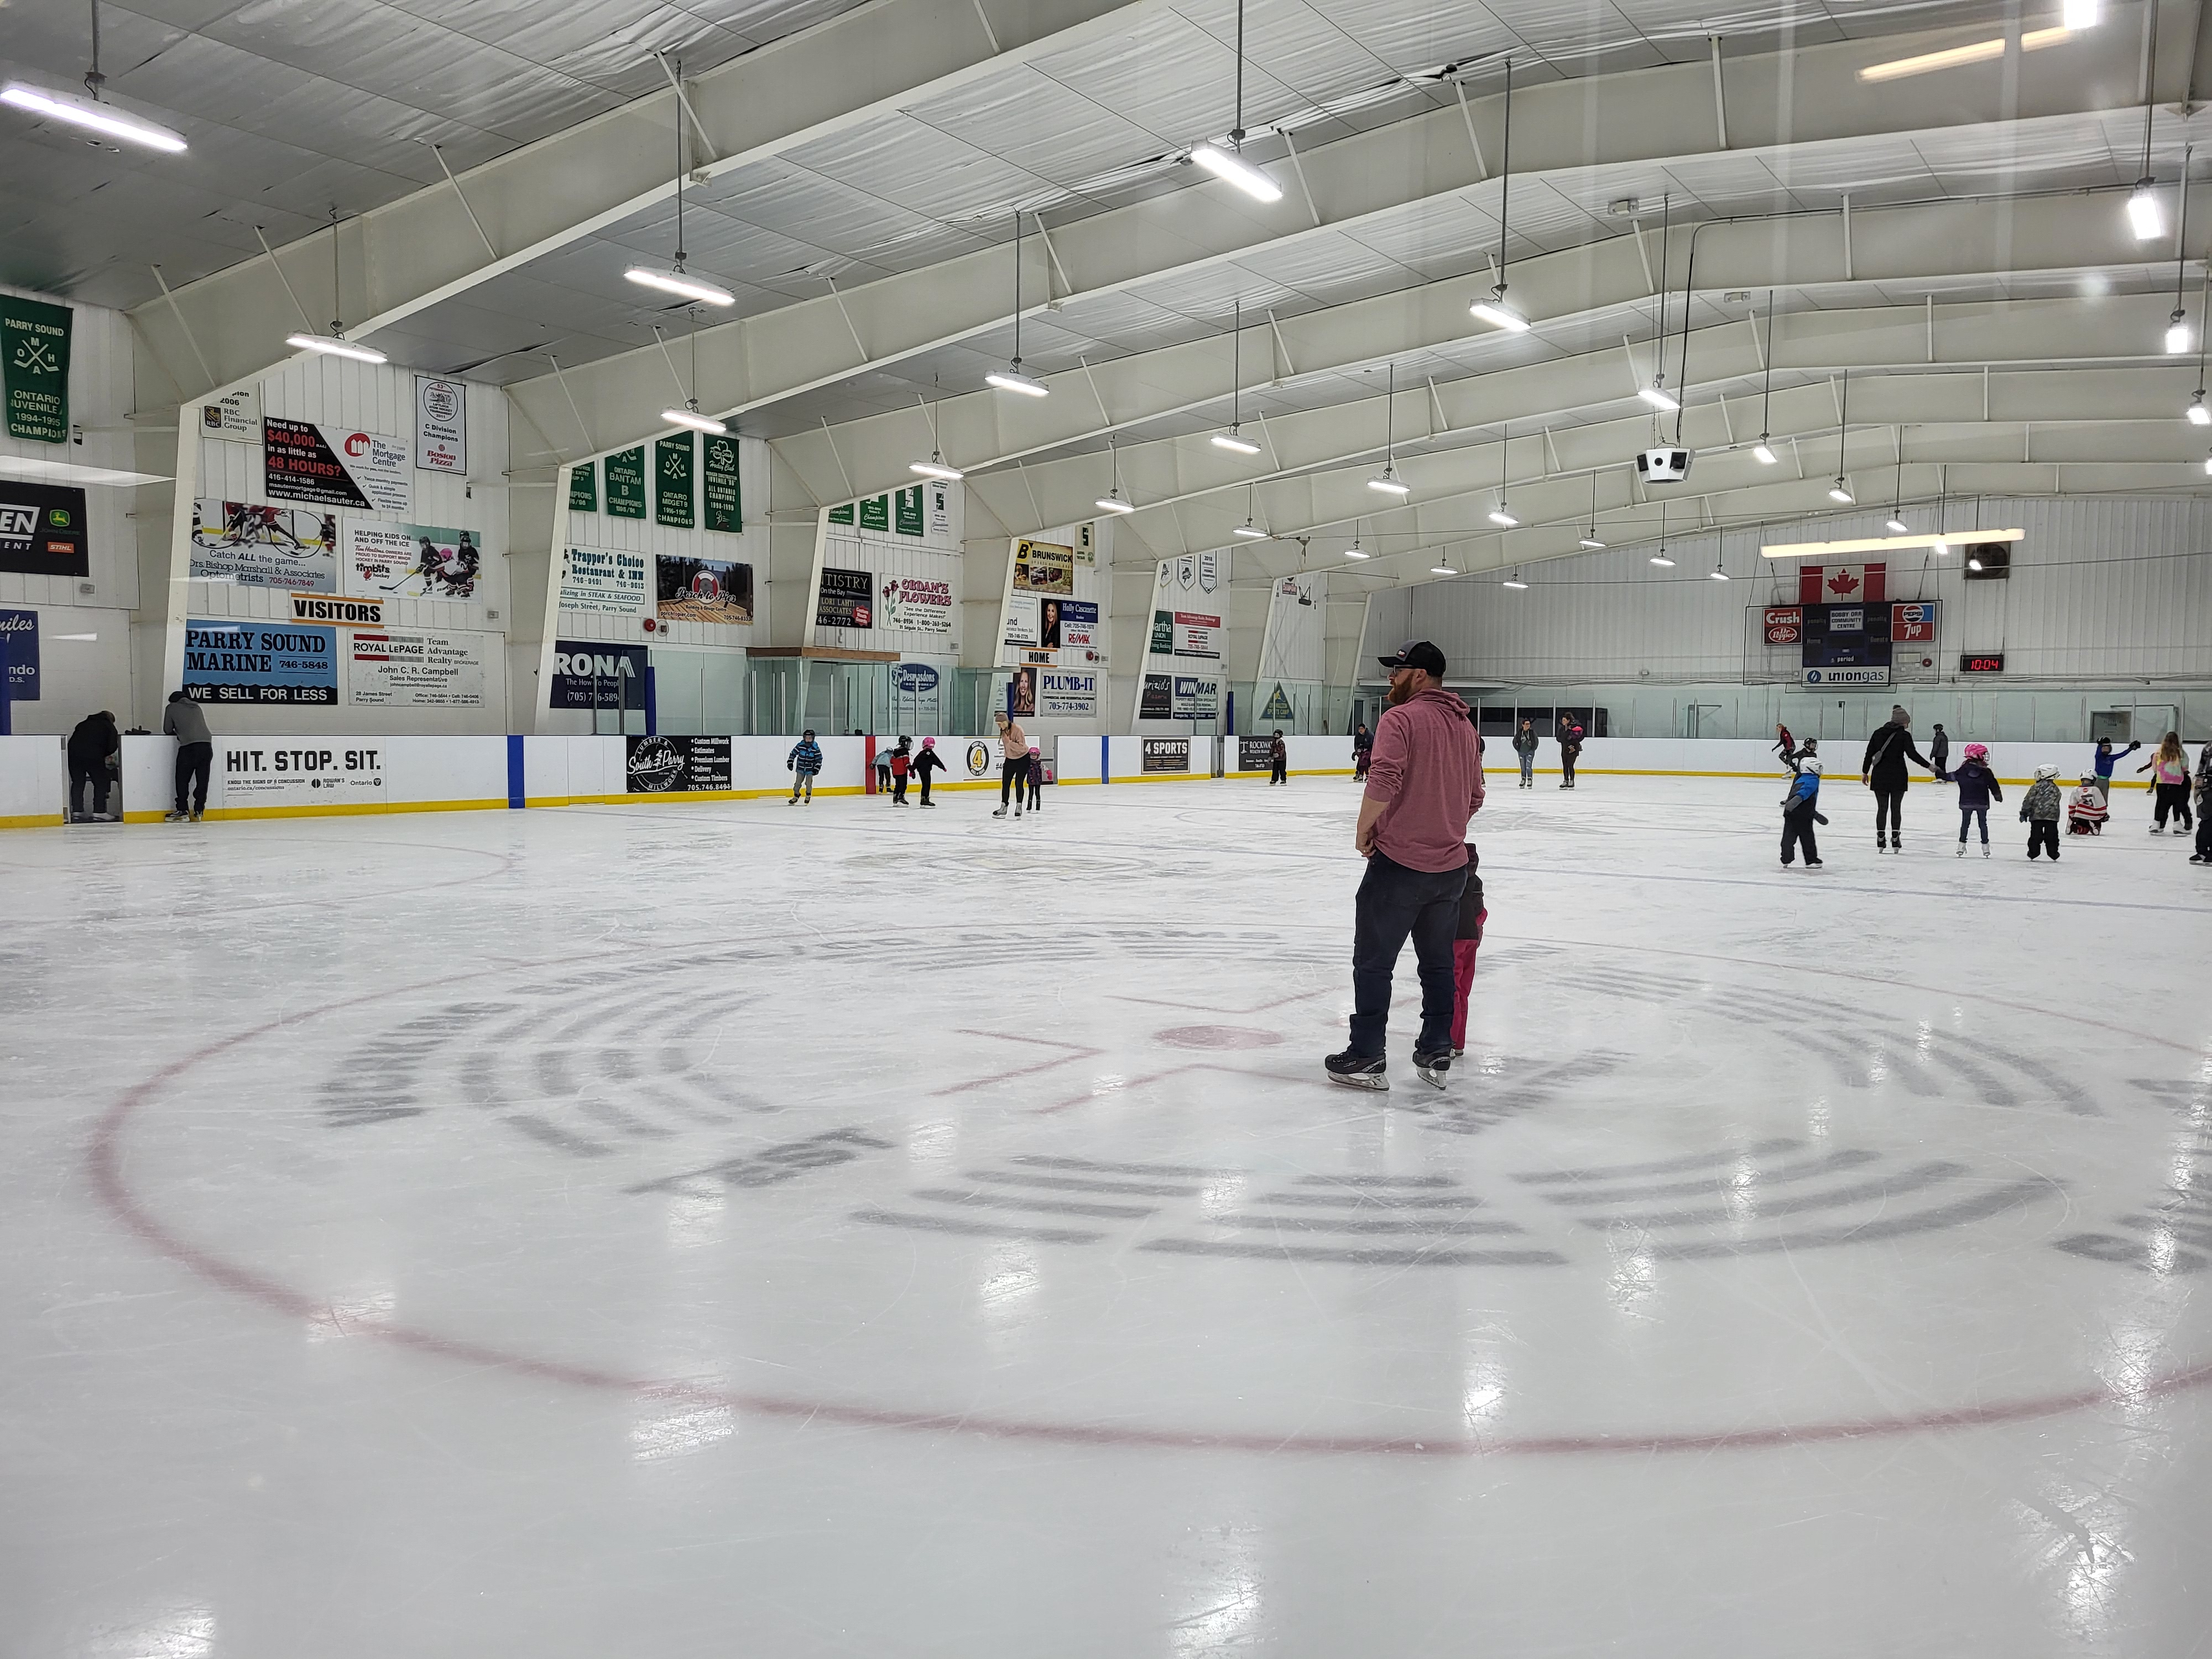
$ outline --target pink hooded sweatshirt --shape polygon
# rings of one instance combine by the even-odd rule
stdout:
[[[1430,688],[1385,712],[1376,725],[1365,797],[1385,805],[1376,825],[1376,848],[1395,862],[1412,869],[1432,873],[1465,866],[1467,823],[1484,802],[1485,787],[1476,738],[1464,702],[1440,688]]]

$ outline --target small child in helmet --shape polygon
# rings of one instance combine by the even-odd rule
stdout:
[[[2094,774],[2081,775],[2079,787],[2068,797],[2069,835],[2099,835],[2109,815],[2104,793]]]
[[[933,807],[933,803],[930,798],[932,776],[934,772],[946,769],[946,764],[936,752],[934,737],[926,737],[921,739],[921,750],[914,759],[912,770],[919,784],[921,806],[926,808]]]
[[[1028,749],[1026,779],[1028,806],[1032,811],[1041,811],[1041,793],[1043,779],[1043,766],[1040,745],[1031,744]]]
[[[2027,855],[2032,861],[2038,858],[2039,851],[2046,850],[2054,863],[2059,857],[2057,823],[2062,810],[2062,794],[2056,780],[2059,769],[2056,763],[2038,766],[2035,776],[2021,803],[2018,817],[2031,826]]]
[[[1799,755],[1791,761],[1796,772],[1789,793],[1783,800],[1784,828],[1781,848],[1781,864],[1787,868],[1794,862],[1796,851],[1802,842],[1807,870],[1821,868],[1814,824],[1827,821],[1816,809],[1822,772],[1820,759]]]
[[[1965,857],[1969,826],[1978,827],[1984,857],[1990,856],[1986,812],[1991,802],[2003,799],[1997,779],[1989,765],[1987,746],[1978,742],[1965,744],[1963,763],[1950,774],[1950,780],[1957,785],[1961,817],[1956,857]]]

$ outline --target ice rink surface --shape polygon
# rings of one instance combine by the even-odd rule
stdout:
[[[1869,796],[1832,785],[1820,873],[1777,868],[1780,783],[1586,778],[1572,793],[1499,775],[1477,828],[1492,911],[1463,1070],[1438,1094],[1412,1074],[1412,957],[1401,963],[1388,1095],[1325,1083],[1347,1007],[1356,789],[1346,779],[1060,790],[1019,823],[960,793],[927,813],[856,799],[16,832],[0,840],[0,976],[8,987],[0,1182],[0,1654],[9,1659],[1194,1659],[1207,1655],[2179,1659],[2212,1650],[2212,879],[2126,795],[2105,836],[2031,866],[2010,802],[1993,812],[1997,856],[1954,860],[1948,789],[1912,789],[1905,856],[1875,857]]]

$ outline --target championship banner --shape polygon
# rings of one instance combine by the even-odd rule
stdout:
[[[1845,602],[1879,603],[1886,599],[1887,571],[1886,562],[1868,564],[1832,566],[1808,565],[1799,568],[1799,604],[1805,605]]]
[[[414,378],[416,399],[415,465],[420,470],[465,477],[468,470],[465,386],[461,381],[419,376]]]
[[[952,535],[949,485],[939,481],[924,484],[927,536],[940,541],[949,540]]]
[[[411,469],[409,450],[393,437],[265,416],[263,422],[264,491],[270,498],[406,515],[411,511]]]
[[[873,626],[873,576],[871,571],[824,567],[818,582],[816,626],[867,629]]]
[[[650,556],[626,551],[569,547],[563,549],[557,570],[559,608],[574,611],[635,615],[647,611]]]
[[[346,583],[350,591],[453,599],[474,598],[483,562],[475,532],[452,528],[349,520],[346,528]]]
[[[726,792],[732,788],[732,741],[728,735],[629,736],[626,739],[625,793],[635,794]]]
[[[642,520],[647,517],[647,487],[645,449],[641,446],[605,456],[604,465],[605,478],[605,513],[613,517]]]
[[[278,587],[297,592],[331,592],[337,591],[337,516],[334,514],[202,497],[194,502],[187,574],[194,580],[227,580],[239,586]]]
[[[386,622],[386,602],[382,597],[348,598],[295,592],[290,595],[291,620],[295,623],[356,628],[381,629]]]
[[[748,564],[663,556],[656,560],[657,614],[661,622],[690,621],[724,626],[747,626],[753,621],[753,571]]]
[[[589,461],[570,467],[568,477],[568,507],[571,513],[599,511],[598,471],[596,463]]]
[[[896,631],[943,635],[951,632],[954,606],[951,586],[947,581],[912,577],[889,577],[884,583],[882,596],[884,626]]]
[[[924,533],[923,488],[920,484],[896,491],[893,499],[893,530],[896,534],[921,538]]]
[[[11,702],[36,702],[40,700],[40,665],[38,611],[28,609],[0,609],[0,656],[4,656],[7,677],[6,695]]]
[[[1163,773],[1183,773],[1190,770],[1190,740],[1186,738],[1146,738],[1142,740],[1141,770],[1145,774]]]
[[[10,478],[0,478],[0,571],[42,575],[84,577],[89,574],[86,492],[82,489],[30,483]]]
[[[1016,545],[1012,586],[1016,592],[1070,596],[1073,594],[1073,550],[1068,546],[1022,539]]]
[[[337,633],[334,628],[225,620],[187,620],[182,689],[193,702],[220,704],[337,705]]]
[[[742,532],[744,527],[739,468],[739,445],[736,437],[709,435],[704,441],[702,482],[706,530],[732,534]]]
[[[6,435],[12,439],[59,445],[69,441],[68,373],[70,357],[72,314],[67,307],[0,295],[0,386],[4,386]]]
[[[687,430],[656,440],[654,446],[654,522],[663,526],[686,529],[696,527],[694,485],[696,434]]]
[[[357,632],[351,636],[349,701],[353,705],[451,708],[483,707],[485,695],[486,635],[423,632]]]
[[[553,678],[547,707],[556,710],[585,710],[641,708],[648,653],[645,646],[561,640],[556,641]]]
[[[889,532],[890,529],[890,508],[889,495],[864,499],[857,503],[858,512],[857,527],[862,530]]]
[[[1040,718],[1081,720],[1095,719],[1099,712],[1100,677],[1095,671],[1048,668],[1039,672],[1036,712]]]

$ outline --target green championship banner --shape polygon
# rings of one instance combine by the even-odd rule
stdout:
[[[67,443],[70,434],[67,387],[72,321],[68,307],[19,298],[0,296],[0,374],[4,374],[5,431],[9,438],[53,444]]]
[[[654,446],[654,521],[663,526],[688,529],[696,527],[694,487],[695,456],[695,434],[689,430],[657,440]]]
[[[606,511],[611,516],[641,520],[647,517],[647,488],[644,449],[641,446],[608,455],[605,460]]]
[[[595,512],[599,510],[598,476],[596,462],[587,462],[570,467],[568,486],[568,505],[570,512]]]
[[[890,529],[890,506],[888,495],[862,499],[858,504],[858,528],[888,532]]]
[[[734,436],[709,436],[703,446],[702,488],[707,530],[720,532],[739,534],[743,529],[742,504],[738,471],[740,446]]]

